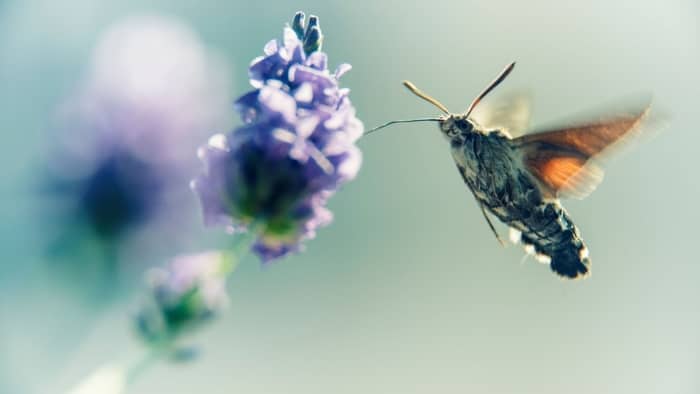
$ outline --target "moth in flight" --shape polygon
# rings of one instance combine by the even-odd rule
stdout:
[[[488,215],[492,215],[510,227],[510,239],[524,246],[526,252],[535,256],[538,261],[549,265],[554,272],[562,277],[572,279],[585,277],[590,274],[591,263],[588,250],[571,218],[561,204],[559,198],[583,198],[590,194],[603,179],[603,171],[596,162],[610,148],[637,134],[648,115],[650,107],[649,101],[629,113],[623,113],[571,126],[518,135],[528,116],[523,103],[493,111],[473,111],[482,99],[507,77],[516,64],[511,62],[471,103],[465,112],[460,114],[451,113],[442,103],[423,92],[410,82],[404,80],[404,85],[414,94],[439,108],[444,113],[436,118],[392,121],[368,131],[370,133],[392,124],[427,121],[435,121],[450,145],[452,156],[463,180],[474,196],[487,222],[499,241],[503,243]]]

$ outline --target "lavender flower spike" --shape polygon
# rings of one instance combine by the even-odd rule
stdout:
[[[339,79],[351,66],[343,63],[332,74],[328,69],[327,55],[321,51],[323,37],[317,16],[310,16],[306,23],[304,14],[300,12],[295,16],[291,27],[285,27],[282,43],[273,39],[264,46],[264,55],[253,60],[249,69],[250,82],[254,89],[238,98],[235,106],[244,124],[231,133],[215,135],[198,153],[205,166],[205,173],[193,181],[193,188],[201,200],[206,225],[224,225],[232,232],[253,231],[256,239],[252,249],[265,262],[300,250],[302,241],[314,237],[316,229],[331,222],[332,214],[325,206],[328,199],[341,185],[355,177],[361,165],[361,154],[355,143],[364,130],[348,97],[349,90],[339,87]]]

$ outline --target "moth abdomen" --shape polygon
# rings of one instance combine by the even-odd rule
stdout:
[[[522,226],[511,226],[519,237],[514,237],[513,241],[518,241],[523,244],[527,252],[533,254],[541,261],[549,263],[550,267],[555,273],[568,278],[576,278],[588,275],[591,263],[588,257],[588,251],[581,238],[578,230],[565,210],[556,202],[544,202],[541,206],[534,209],[529,217],[520,219],[518,224],[523,223],[525,228],[521,230]]]

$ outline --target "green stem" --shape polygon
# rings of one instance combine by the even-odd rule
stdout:
[[[234,272],[239,264],[248,253],[255,236],[255,229],[251,224],[248,231],[240,234],[234,238],[231,248],[226,250],[222,251],[224,262],[223,260],[222,275],[227,277]]]

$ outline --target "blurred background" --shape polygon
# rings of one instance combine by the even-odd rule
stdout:
[[[700,260],[696,246],[700,193],[697,169],[700,48],[700,5],[696,0],[602,1],[568,4],[556,1],[386,2],[365,1],[231,2],[210,1],[0,0],[0,117],[3,133],[0,203],[0,393],[62,393],[105,362],[128,359],[140,351],[129,321],[139,305],[143,272],[177,254],[224,246],[231,240],[219,229],[205,229],[187,181],[202,169],[193,153],[211,135],[236,125],[231,100],[248,90],[247,66],[270,38],[281,38],[282,28],[298,9],[320,16],[331,66],[348,61],[355,68],[342,80],[367,128],[389,120],[436,115],[436,109],[404,91],[399,82],[408,78],[458,113],[511,60],[519,64],[500,90],[529,89],[534,99],[533,125],[548,124],[636,92],[650,92],[669,120],[664,132],[610,162],[603,184],[585,201],[565,201],[592,253],[593,275],[585,281],[564,282],[531,258],[522,263],[521,247],[500,248],[453,165],[447,146],[432,124],[419,124],[390,128],[359,141],[365,158],[360,176],[329,202],[336,220],[307,245],[307,252],[263,268],[251,257],[230,280],[230,310],[191,340],[201,345],[201,357],[190,363],[158,364],[131,388],[132,393],[435,393],[699,393],[700,385]],[[109,185],[107,206],[99,194]]]

